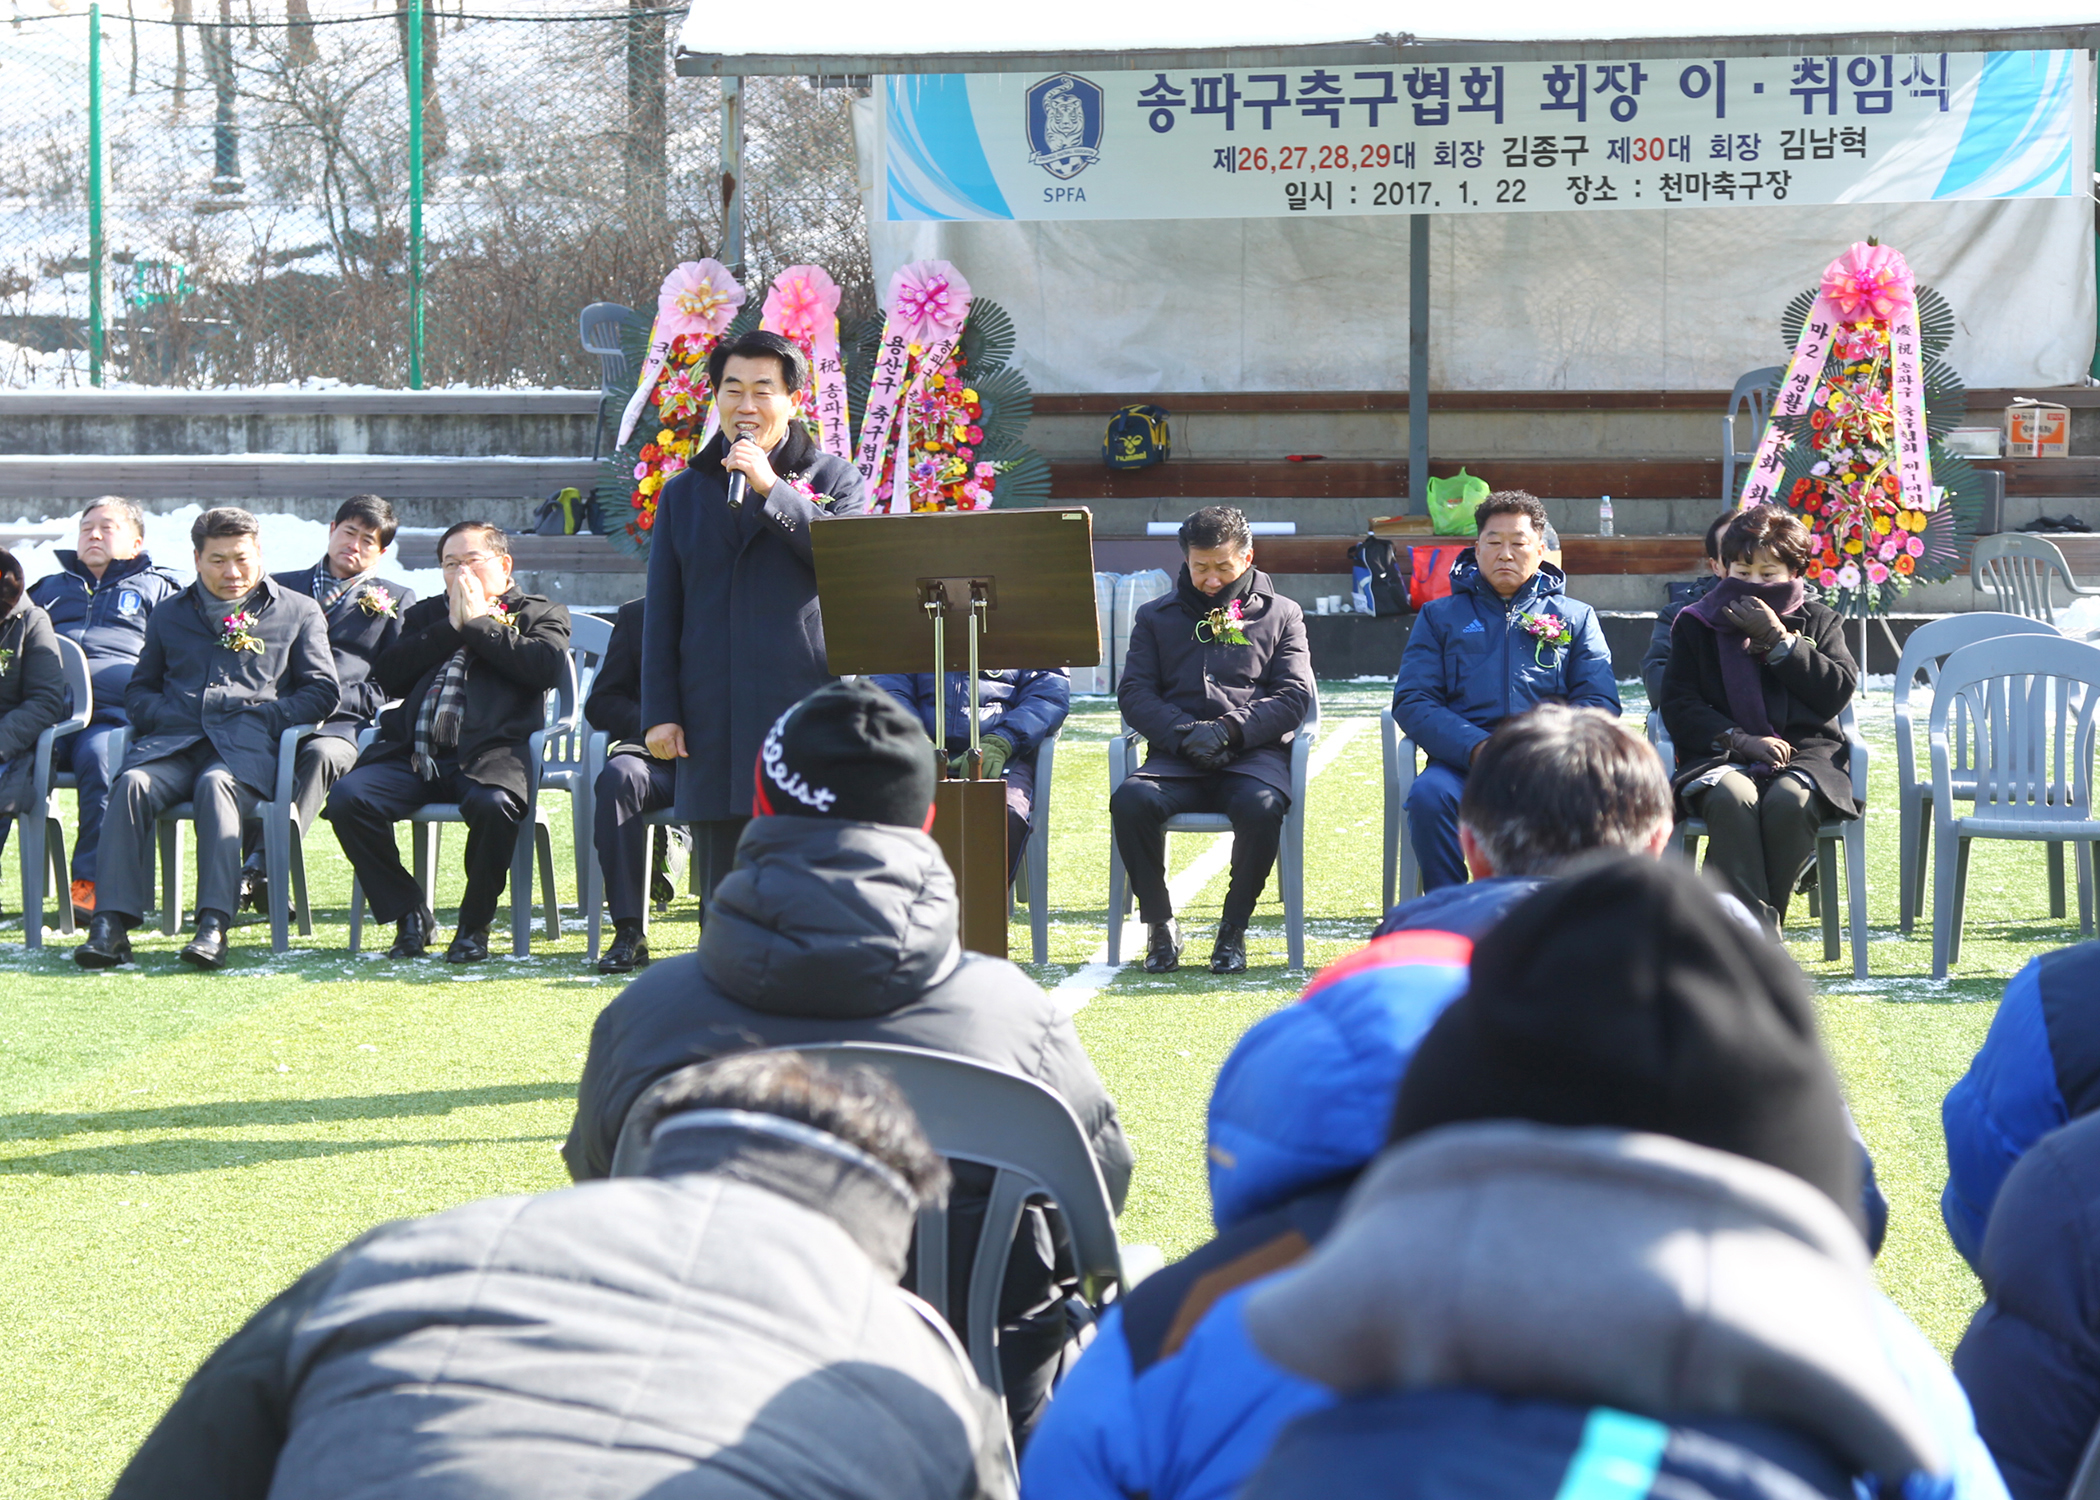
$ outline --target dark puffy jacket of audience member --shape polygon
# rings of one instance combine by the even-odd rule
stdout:
[[[37,580],[29,589],[31,600],[46,611],[55,630],[74,639],[88,657],[96,721],[126,723],[124,691],[144,644],[147,620],[155,607],[185,587],[172,571],[156,565],[147,553],[109,563],[98,581],[71,550],[57,551],[60,570]]]
[[[916,1209],[895,1173],[816,1130],[762,1115],[754,1125],[689,1120],[658,1138],[646,1174],[528,1197],[492,1199],[377,1229],[320,1264],[261,1310],[205,1363],[117,1483],[112,1500],[346,1500],[447,1500],[500,1495],[517,1500],[657,1500],[672,1495],[748,1500],[785,1495],[871,1500],[1006,1494],[1001,1423],[950,1337],[896,1288]]]
[[[1997,1461],[2014,1500],[2059,1500],[2066,1495],[2087,1442],[2100,1421],[2100,1115],[2088,1115],[2038,1141],[2006,1175],[1982,1242],[1978,1268],[1987,1296],[1954,1355],[1954,1367],[1975,1409],[1978,1428]]]
[[[1977,1267],[1993,1203],[2008,1172],[2033,1143],[2072,1120],[2100,1108],[2100,1016],[2091,1003],[2100,992],[2100,940],[2045,953],[2024,966],[2007,985],[1984,1042],[1962,1079],[1950,1090],[1941,1106],[1949,1175],[1941,1200],[1942,1214],[1953,1243],[1971,1265]]]
[[[1471,943],[1446,933],[1416,932],[1377,941],[1321,971],[1298,1004],[1262,1019],[1240,1040],[1219,1074],[1210,1105],[1207,1154],[1217,1238],[1143,1282],[1103,1319],[1096,1339],[1061,1386],[1024,1456],[1023,1495],[1044,1500],[1225,1500],[1237,1492],[1281,1428],[1295,1416],[1332,1404],[1332,1393],[1265,1360],[1249,1343],[1239,1311],[1249,1288],[1302,1256],[1325,1236],[1358,1172],[1382,1147],[1398,1080],[1423,1033],[1464,986]]]
[[[1547,885],[1553,877],[1533,875],[1497,875],[1431,891],[1395,905],[1372,934],[1374,938],[1402,931],[1432,930],[1456,933],[1476,941],[1519,903]]]
[[[1031,759],[1042,742],[1055,733],[1068,717],[1071,693],[1069,674],[1062,669],[981,671],[979,675],[980,736],[996,734],[1007,741],[1015,759]],[[873,675],[869,680],[890,693],[915,714],[931,739],[936,720],[934,676],[930,673]],[[951,755],[968,748],[968,673],[948,672],[946,742]]]
[[[628,1110],[649,1085],[686,1064],[745,1050],[833,1041],[893,1043],[952,1053],[1034,1078],[1062,1095],[1086,1131],[1118,1212],[1128,1191],[1133,1159],[1115,1110],[1072,1025],[1046,993],[1011,962],[961,950],[954,879],[934,840],[912,827],[774,815],[757,819],[743,832],[734,869],[715,890],[697,953],[660,960],[607,1007],[594,1025],[564,1158],[578,1180],[606,1175]],[[1030,1326],[1002,1334],[1002,1366],[1011,1407],[1021,1421],[1046,1395],[1068,1332],[1059,1262],[1048,1217],[1032,1209],[1009,1269],[1002,1319]],[[952,1205],[951,1267],[969,1264],[989,1189],[989,1175],[961,1166]],[[956,1275],[952,1322],[963,1326],[968,1279]]]
[[[1729,915],[1689,869],[1626,856],[1568,875],[1520,906],[1475,951],[1468,988],[1425,1035],[1399,1087],[1390,1146],[1357,1183],[1334,1230],[1306,1259],[1250,1292],[1243,1321],[1261,1354],[1344,1398],[1291,1424],[1243,1494],[1253,1500],[1312,1495],[1547,1500],[1603,1486],[1623,1497],[1694,1494],[1850,1496],[1855,1478],[1875,1489],[1996,1500],[2005,1493],[1949,1369],[1875,1284],[1860,1231],[1857,1163],[1834,1070],[1817,1037],[1809,987],[1787,957]]]

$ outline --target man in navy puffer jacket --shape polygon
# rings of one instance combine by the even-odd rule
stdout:
[[[2100,1301],[2093,1293],[2096,1252],[2100,1252],[2100,1115],[2088,1115],[2036,1142],[2005,1177],[1981,1244],[1978,1267],[1987,1295],[1954,1355],[1954,1368],[1974,1407],[1978,1428],[1999,1466],[2014,1500],[2058,1500],[2066,1494],[2100,1415]]]
[[[1285,1422],[1334,1400],[1324,1388],[1279,1369],[1252,1349],[1237,1310],[1254,1284],[1305,1254],[1326,1233],[1358,1172],[1381,1146],[1398,1080],[1420,1037],[1464,985],[1471,943],[1448,933],[1409,932],[1377,940],[1317,974],[1298,1004],[1263,1019],[1241,1039],[1221,1071],[1210,1105],[1208,1151],[1216,1239],[1142,1283],[1104,1318],[1095,1340],[1059,1389],[1024,1456],[1023,1495],[1048,1500],[1222,1500],[1235,1493]]]
[[[2008,984],[1983,1044],[1963,1078],[1948,1093],[1941,1108],[1950,1174],[1941,1199],[1943,1217],[1955,1247],[1976,1268],[2000,1185],[2025,1151],[2049,1132],[2100,1107],[2100,1020],[2093,1017],[2091,999],[2100,992],[2100,940],[2060,949],[2031,960]]]
[[[71,770],[78,779],[79,829],[70,865],[74,903],[82,912],[92,911],[100,832],[117,759],[114,751],[117,731],[127,725],[124,691],[143,650],[147,619],[157,605],[182,590],[178,576],[154,563],[144,549],[143,514],[136,503],[109,495],[91,503],[81,515],[76,550],[55,553],[61,570],[37,580],[28,590],[31,600],[47,613],[55,630],[80,645],[88,660],[94,702],[92,720],[84,730],[56,742],[54,770]]]
[[[1392,709],[1399,726],[1429,758],[1405,801],[1410,835],[1429,892],[1467,879],[1457,828],[1458,804],[1474,758],[1500,721],[1546,700],[1621,712],[1609,650],[1593,609],[1565,595],[1565,574],[1544,561],[1546,514],[1542,503],[1522,490],[1492,493],[1476,510],[1477,540],[1452,571],[1450,597],[1427,603],[1413,624],[1398,675]]]

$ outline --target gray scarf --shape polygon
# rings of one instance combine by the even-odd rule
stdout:
[[[313,572],[312,595],[324,612],[330,611],[340,599],[372,576],[372,569],[343,580],[332,575],[328,558],[324,557]]]
[[[469,653],[463,646],[451,655],[420,703],[414,730],[412,764],[418,776],[427,781],[437,778],[437,753],[457,751],[466,699]]]

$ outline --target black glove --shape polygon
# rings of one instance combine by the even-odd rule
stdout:
[[[1207,721],[1198,724],[1184,737],[1180,753],[1203,771],[1215,771],[1232,758],[1232,740],[1229,726],[1219,721]]]

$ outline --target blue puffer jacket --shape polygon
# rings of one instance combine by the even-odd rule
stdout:
[[[2058,1500],[2067,1493],[2087,1441],[2100,1419],[2100,1234],[2100,1115],[2088,1115],[2038,1141],[2006,1176],[1982,1242],[1979,1270],[1988,1297],[1955,1352],[1954,1367],[1974,1407],[1978,1428],[1999,1466],[2014,1500]]]
[[[1949,1176],[1940,1204],[1953,1245],[1977,1267],[1992,1206],[2008,1171],[2035,1142],[2073,1119],[2100,1108],[2100,1015],[2093,1012],[2093,998],[2100,993],[2100,940],[2057,950],[2031,961],[2009,982],[1981,1049],[1942,1103]]]
[[[1458,933],[1476,941],[1516,905],[1551,882],[1548,876],[1491,876],[1417,896],[1393,906],[1373,934],[1374,938],[1398,931],[1431,929]]]
[[[80,644],[89,661],[96,722],[125,723],[124,692],[144,645],[148,617],[156,606],[185,587],[182,581],[167,569],[156,566],[147,553],[109,564],[98,582],[79,560],[76,552],[64,549],[55,553],[62,570],[38,580],[27,590],[32,601],[45,610],[55,630]]]
[[[1235,1493],[1285,1423],[1334,1401],[1327,1389],[1281,1370],[1252,1349],[1239,1310],[1260,1279],[1296,1261],[1326,1234],[1355,1175],[1383,1145],[1398,1079],[1425,1031],[1466,983],[1470,942],[1446,933],[1410,932],[1376,941],[1316,975],[1300,1003],[1260,1021],[1239,1041],[1220,1074],[1209,1109],[1209,1170],[1217,1238],[1141,1284],[1109,1313],[1092,1345],[1065,1379],[1025,1452],[1022,1495],[1050,1500],[1224,1500]]]
[[[979,673],[980,735],[998,734],[1012,745],[1015,759],[1026,759],[1064,723],[1070,708],[1070,679],[1064,669],[983,671]],[[877,674],[870,679],[914,711],[931,739],[935,725],[933,674]],[[947,744],[951,754],[967,748],[969,735],[968,673],[947,672]]]
[[[1399,727],[1432,758],[1463,773],[1473,750],[1505,718],[1548,700],[1621,712],[1609,649],[1592,607],[1567,597],[1563,571],[1548,563],[1508,601],[1501,599],[1479,571],[1470,548],[1453,568],[1450,597],[1429,602],[1414,622],[1402,660],[1392,706]],[[1544,646],[1521,623],[1531,616],[1558,616],[1573,637],[1566,647]]]

